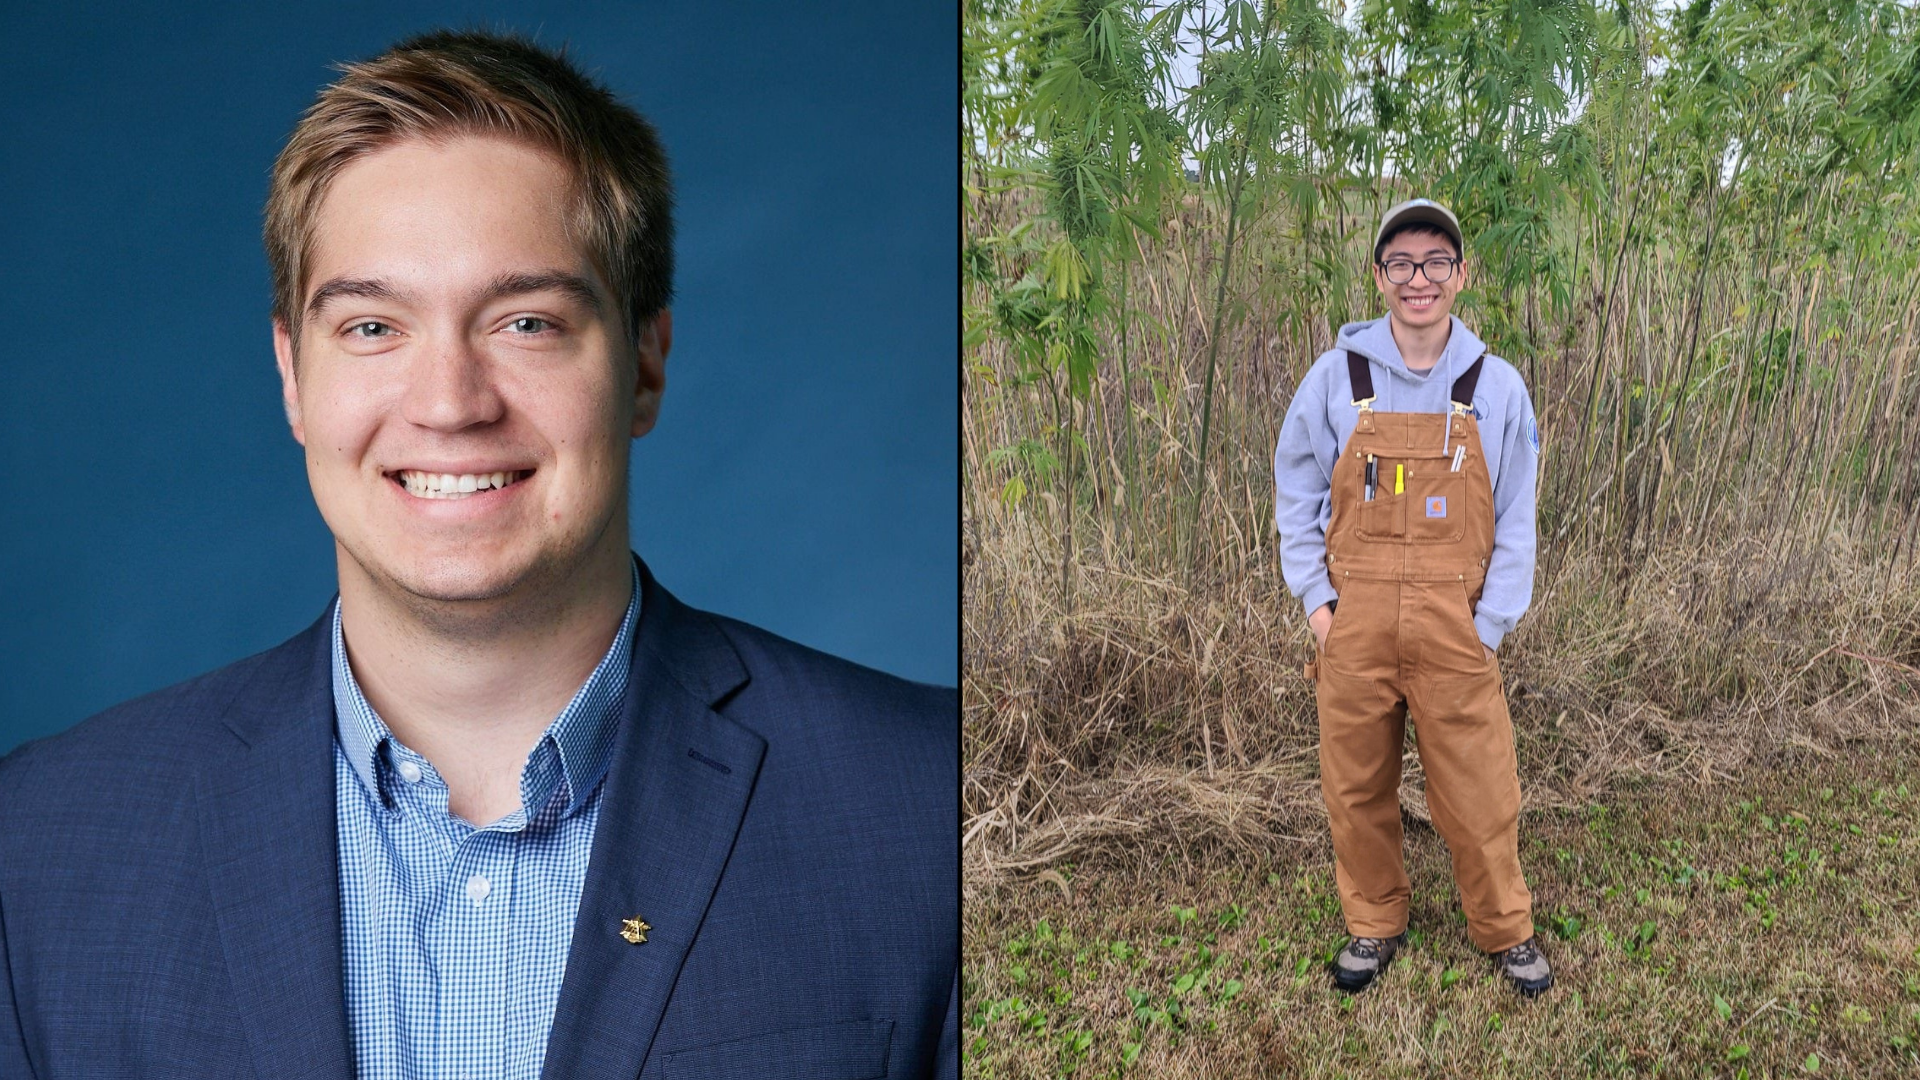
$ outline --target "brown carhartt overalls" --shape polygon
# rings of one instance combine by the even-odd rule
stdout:
[[[1350,934],[1389,938],[1407,927],[1410,888],[1403,864],[1399,789],[1405,719],[1413,716],[1431,818],[1449,848],[1471,935],[1478,947],[1495,953],[1532,936],[1531,898],[1518,864],[1517,823],[1520,795],[1511,725],[1498,668],[1477,637],[1473,618],[1494,544],[1493,488],[1470,405],[1484,357],[1453,384],[1451,414],[1374,412],[1371,374],[1363,356],[1347,354],[1358,421],[1333,470],[1326,562],[1338,599],[1324,648],[1307,672],[1317,679],[1322,783],[1336,857],[1337,886]],[[1369,454],[1378,483],[1370,500],[1365,491]]]

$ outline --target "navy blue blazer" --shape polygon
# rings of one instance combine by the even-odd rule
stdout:
[[[679,603],[642,567],[643,598],[629,685],[542,1075],[553,1080],[701,1077],[949,1077],[958,1076],[958,703],[956,691],[901,681]],[[107,711],[62,734],[19,747],[0,766],[0,1078],[168,1077],[345,1080],[355,1071],[344,1003],[337,869],[329,615],[282,646]],[[639,913],[653,926],[644,945],[620,938],[622,920]]]

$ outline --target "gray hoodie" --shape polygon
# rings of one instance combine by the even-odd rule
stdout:
[[[1385,317],[1343,326],[1332,350],[1320,356],[1301,383],[1288,408],[1275,450],[1276,520],[1284,579],[1309,614],[1336,596],[1325,565],[1332,469],[1357,419],[1345,354],[1349,349],[1369,359],[1376,393],[1374,408],[1381,412],[1448,412],[1452,383],[1485,349],[1484,343],[1455,316],[1443,355],[1428,373],[1415,373],[1405,365]],[[1474,412],[1493,485],[1494,547],[1474,619],[1479,638],[1495,650],[1531,603],[1536,549],[1536,484],[1539,444],[1535,414],[1522,376],[1507,362],[1488,354],[1474,393]]]

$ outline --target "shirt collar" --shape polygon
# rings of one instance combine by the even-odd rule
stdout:
[[[628,684],[632,636],[639,614],[641,591],[637,562],[632,562],[631,599],[609,650],[533,749],[521,779],[526,814],[536,814],[552,792],[549,784],[536,782],[540,772],[533,767],[541,748],[550,741],[557,751],[570,798],[562,816],[573,814],[591,793],[606,769],[620,709]],[[380,785],[378,759],[386,742],[392,739],[391,731],[366,699],[351,669],[345,649],[340,604],[336,600],[332,630],[332,675],[337,739],[349,763],[365,789],[384,806],[391,804]],[[530,784],[547,790],[529,790]]]

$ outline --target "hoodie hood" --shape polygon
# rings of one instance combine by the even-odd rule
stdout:
[[[1485,351],[1485,344],[1456,316],[1449,315],[1450,331],[1447,344],[1434,367],[1425,372],[1415,372],[1408,368],[1390,330],[1390,316],[1382,315],[1374,320],[1343,324],[1334,344],[1334,349],[1356,352],[1369,360],[1375,372],[1375,393],[1379,412],[1394,412],[1395,383],[1408,383],[1408,390],[1399,395],[1403,401],[1419,396],[1417,389],[1437,380],[1440,386],[1450,389],[1457,374]]]

